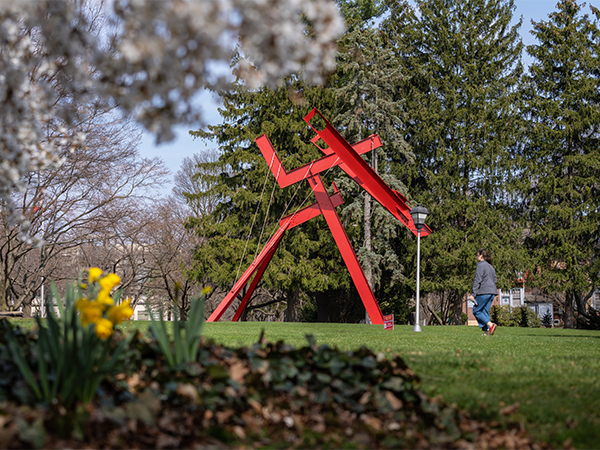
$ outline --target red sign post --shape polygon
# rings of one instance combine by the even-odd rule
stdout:
[[[392,314],[388,315],[383,316],[384,324],[383,322],[384,328],[384,330],[393,330],[394,328],[394,315]]]

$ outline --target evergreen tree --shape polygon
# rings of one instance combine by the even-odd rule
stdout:
[[[398,82],[399,73],[383,35],[370,27],[370,20],[385,12],[385,2],[378,0],[338,1],[350,27],[347,37],[340,41],[340,70],[329,80],[334,89],[308,87],[293,78],[278,90],[264,89],[250,93],[240,86],[234,91],[221,93],[224,105],[221,112],[224,124],[193,133],[196,137],[216,139],[223,154],[217,164],[231,170],[232,176],[221,176],[214,189],[190,196],[210,196],[226,199],[210,217],[193,220],[193,225],[205,238],[205,243],[196,253],[195,275],[208,277],[222,287],[229,288],[249,264],[274,230],[284,212],[290,213],[315,199],[306,182],[282,190],[276,185],[268,166],[254,142],[254,138],[264,133],[268,134],[288,171],[322,156],[310,142],[312,133],[301,118],[315,105],[337,126],[341,128],[349,142],[355,142],[370,134],[384,131],[382,136],[388,145],[401,149],[409,157],[399,129],[401,111],[392,99]],[[287,233],[263,279],[272,298],[286,300],[288,304],[287,320],[296,320],[297,299],[301,293],[307,293],[320,321],[358,321],[356,312],[364,309],[329,231],[323,219],[317,218]],[[397,235],[398,222],[381,208],[376,208],[373,219],[377,232],[372,240],[374,252],[359,249],[357,253],[363,265],[375,260],[375,277],[380,278],[381,267],[389,280],[401,277],[401,266],[388,241]],[[355,222],[353,217],[363,211],[364,194],[351,179],[336,169],[322,175],[328,185],[335,177],[346,203],[338,208],[355,249],[360,247],[364,220]],[[387,282],[380,291],[389,296]],[[387,161],[381,153],[375,160]],[[392,183],[394,188],[403,190],[399,183]],[[247,247],[256,250],[248,253]]]
[[[225,199],[210,216],[192,220],[191,224],[204,239],[204,245],[199,246],[196,252],[196,264],[193,272],[196,277],[207,277],[224,289],[229,289],[248,267],[265,244],[277,229],[281,218],[315,201],[307,182],[301,182],[284,189],[280,189],[254,139],[266,132],[288,171],[323,156],[310,142],[313,133],[302,119],[314,106],[326,114],[330,113],[333,96],[322,88],[306,86],[296,80],[288,80],[286,85],[276,90],[265,88],[252,92],[241,86],[231,92],[221,92],[223,123],[191,134],[196,137],[214,139],[222,152],[218,164],[228,167],[231,174],[223,174],[211,191],[194,194],[215,196]],[[332,250],[330,233],[323,219],[316,218],[287,232],[262,279],[263,286],[269,293],[269,305],[283,300],[287,304],[286,321],[297,321],[300,293],[319,291],[346,285],[348,276],[340,257]],[[324,174],[325,183],[331,185],[331,175]]]
[[[338,101],[338,113],[335,122],[348,141],[355,142],[377,132],[380,136],[384,146],[363,156],[388,185],[406,195],[406,187],[391,173],[388,152],[392,151],[406,162],[412,162],[413,156],[402,134],[402,107],[397,98],[397,87],[404,78],[393,51],[390,41],[382,30],[367,26],[356,27],[340,40],[340,53],[338,57],[338,75],[332,87]],[[342,215],[354,225],[348,235],[355,241],[355,247],[367,280],[379,299],[384,302],[388,313],[397,313],[387,300],[390,295],[386,288],[404,281],[403,264],[395,251],[397,247],[390,241],[407,238],[407,229],[388,212],[372,199],[370,195],[346,176],[335,180],[347,199]]]
[[[572,0],[561,0],[557,5],[557,11],[549,15],[549,20],[535,23],[533,33],[539,43],[526,48],[533,59],[530,69],[525,111],[529,120],[530,132],[526,147],[527,163],[526,179],[530,181],[529,201],[532,238],[530,242],[535,252],[539,270],[532,270],[537,285],[551,292],[565,292],[565,299],[563,320],[567,328],[573,328],[573,302],[577,304],[579,313],[586,316],[585,299],[592,295],[598,278],[599,195],[600,155],[599,139],[600,125],[600,52],[600,31],[598,27],[599,10],[591,6],[593,18],[580,12],[582,7]]]
[[[353,30],[357,27],[362,28],[371,23],[373,19],[375,19],[381,16],[388,10],[387,0],[335,0],[340,10],[346,21],[349,31]]]
[[[518,33],[520,23],[511,26],[514,8],[514,0],[417,0],[418,13],[401,2],[395,4],[385,26],[396,45],[397,56],[410,78],[402,87],[407,112],[406,139],[416,156],[416,164],[412,166],[397,165],[401,179],[406,179],[411,195],[430,210],[428,222],[434,233],[423,240],[422,251],[423,291],[444,291],[443,297],[451,302],[453,323],[459,324],[465,294],[470,291],[475,267],[477,248],[485,247],[492,253],[502,287],[510,287],[512,269],[522,269],[524,256],[520,250],[522,235],[515,212],[520,199],[510,191],[516,187],[512,182],[521,175],[515,170],[519,137],[522,126],[515,107],[518,103],[518,85],[522,71],[520,60],[522,48]]]

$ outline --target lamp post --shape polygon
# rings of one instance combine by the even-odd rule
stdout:
[[[411,209],[411,215],[417,230],[417,266],[416,289],[416,306],[415,323],[413,331],[418,332],[422,332],[419,319],[420,301],[420,235],[426,219],[429,213],[427,209],[419,204],[419,205]]]

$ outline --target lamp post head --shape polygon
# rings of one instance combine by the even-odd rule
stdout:
[[[411,209],[411,215],[417,230],[421,230],[425,224],[425,221],[429,213],[427,209],[419,204],[419,205]]]

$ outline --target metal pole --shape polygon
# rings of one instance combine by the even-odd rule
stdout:
[[[419,320],[420,300],[420,234],[421,230],[419,228],[417,231],[417,267],[416,290],[416,305],[415,324],[413,330],[415,332],[421,332],[420,319]]]

